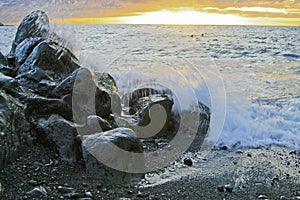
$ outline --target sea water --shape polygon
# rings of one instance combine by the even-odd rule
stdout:
[[[52,24],[52,29],[68,41],[72,43],[74,52],[84,66],[111,73],[116,80],[121,94],[126,93],[133,89],[148,86],[169,88],[179,97],[174,106],[174,112],[179,112],[186,109],[193,109],[192,105],[198,100],[210,107],[213,115],[210,125],[210,132],[217,145],[225,145],[229,147],[255,147],[271,145],[280,145],[300,149],[300,27],[227,26],[193,26],[159,25],[58,25]],[[0,51],[5,54],[9,52],[17,27],[0,27]]]

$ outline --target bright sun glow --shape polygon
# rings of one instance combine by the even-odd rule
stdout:
[[[135,16],[123,17],[118,18],[118,22],[119,21],[123,23],[134,24],[184,24],[196,24],[211,25],[215,24],[222,25],[233,25],[248,24],[248,19],[231,14],[215,14],[203,13],[192,10],[182,10],[176,11],[162,10],[160,11],[140,13],[136,13],[139,14]]]

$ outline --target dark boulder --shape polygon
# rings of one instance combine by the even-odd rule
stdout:
[[[111,93],[117,93],[119,96],[119,93],[117,85],[114,79],[110,74],[106,73],[93,72],[95,73],[95,81],[97,84],[99,88],[104,89],[110,92]]]
[[[16,75],[16,79],[20,85],[29,89],[34,92],[37,92],[38,90],[38,83],[43,80],[51,80],[51,79],[46,72],[38,68],[33,67],[33,68],[28,71],[25,73],[21,74],[17,76]]]
[[[71,122],[66,120],[58,115],[52,115],[46,119],[39,119],[38,124],[38,131],[37,133],[38,141],[43,144],[43,143],[47,145],[47,147],[54,148],[59,154],[61,159],[65,162],[69,164],[74,164],[82,158],[81,151],[80,143],[77,138],[77,133],[75,124]]]
[[[184,111],[179,115],[181,116],[175,115],[173,116],[172,120],[173,120],[172,124],[179,124],[184,132],[188,134],[194,134],[194,139],[190,145],[188,149],[188,151],[194,152],[198,152],[201,148],[206,137],[208,133],[210,121],[210,109],[202,103],[198,102],[199,107],[198,111]]]
[[[29,139],[29,135],[30,127],[28,123],[25,118],[23,111],[23,105],[17,100],[13,98],[9,95],[0,90],[0,168],[1,170],[4,166],[13,161],[20,155],[21,155],[22,149],[26,146]]]
[[[131,115],[137,112],[137,110],[134,110],[134,105],[140,98],[147,97],[151,95],[158,94],[165,94],[165,92],[164,91],[160,91],[152,88],[139,88],[141,89],[137,89],[130,93],[127,93],[122,96],[122,101],[123,105],[128,106],[130,110],[128,110],[129,114],[131,114]]]
[[[0,72],[7,76],[9,76],[13,77],[14,73],[14,70],[11,68],[7,66],[5,66],[1,64],[0,65]]]
[[[53,93],[57,96],[67,94],[72,92],[72,104],[73,112],[75,116],[74,120],[78,123],[85,123],[88,116],[92,115],[96,115],[102,118],[106,119],[111,118],[109,114],[116,113],[120,114],[121,110],[121,105],[120,98],[117,91],[112,91],[102,87],[96,80],[94,72],[88,69],[80,69],[75,76],[75,72],[68,78],[64,80],[61,84],[59,84]],[[114,80],[110,80],[106,82],[102,80],[101,84],[109,85],[107,86],[112,88],[115,86],[109,86]],[[70,91],[71,87],[73,89]]]
[[[6,57],[0,52],[0,64],[6,66],[8,65],[8,62]]]
[[[66,95],[72,94],[73,90],[73,88],[76,78],[78,78],[77,81],[78,86],[79,88],[81,87],[80,83],[82,80],[83,84],[85,83],[92,82],[93,76],[93,74],[89,69],[81,67],[82,68],[80,68],[76,70],[71,74],[59,83],[55,88],[52,93],[52,96],[58,98],[60,98]]]
[[[49,19],[45,12],[41,11],[37,10],[39,11],[34,11],[25,17],[22,21],[18,28],[14,41],[12,45],[12,48],[10,52],[10,55],[14,55],[15,53],[16,48],[21,42],[27,38],[32,37],[41,37],[45,38],[49,35],[50,27],[49,23]]]
[[[8,94],[15,98],[17,98],[20,100],[26,98],[31,95],[31,92],[21,87],[19,83],[13,78],[9,76],[5,75],[0,72],[0,89],[4,91]]]
[[[29,37],[25,39],[16,47],[15,54],[15,60],[18,66],[22,65],[33,50],[39,43],[45,40],[46,39],[38,37],[36,38]]]
[[[50,97],[52,94],[52,92],[55,88],[57,84],[55,84],[57,83],[52,81],[46,80],[42,80],[37,84],[37,88],[35,90],[37,94],[45,97]]]
[[[30,97],[26,100],[27,106],[25,110],[26,118],[30,121],[32,122],[32,119],[37,119],[54,114],[57,114],[63,117],[68,120],[72,120],[72,110],[70,106],[64,101],[60,99],[53,99],[41,97]]]
[[[4,26],[4,24],[0,22],[0,26]]]
[[[10,94],[16,94],[18,90],[19,86],[19,83],[13,78],[5,75],[0,72],[0,89],[5,91]]]
[[[142,135],[147,134],[145,135],[146,137],[148,133],[149,135],[150,136],[161,136],[166,134],[171,116],[172,106],[173,106],[173,102],[168,96],[164,95],[158,95],[151,95],[148,97],[144,97],[138,100],[137,103],[133,107],[138,110],[137,114],[139,118],[140,119],[138,123],[139,127],[143,127],[147,126],[146,130],[145,128],[139,129],[143,132]],[[150,133],[152,132],[147,132],[149,130],[154,132]]]
[[[198,102],[199,107],[200,119],[200,124],[198,129],[198,133],[200,132],[206,135],[208,131],[210,122],[210,110],[207,106],[200,102]]]
[[[6,92],[6,93],[19,100],[23,103],[27,98],[35,96],[30,90],[21,86],[17,80],[0,72],[0,89]]]
[[[106,182],[106,183],[111,184],[129,183],[131,182],[138,181],[144,176],[141,174],[135,174],[123,172],[124,171],[131,171],[129,170],[136,167],[143,169],[144,167],[144,159],[143,154],[142,143],[136,138],[135,134],[131,129],[123,128],[118,128],[106,132],[83,136],[82,139],[82,145],[83,157],[85,162],[86,168],[88,173],[93,174],[93,176],[98,177]],[[107,163],[110,167],[106,166]]]
[[[80,67],[77,58],[67,49],[50,40],[47,40],[40,43],[35,47],[27,58],[25,62],[18,68],[17,73],[19,76],[27,73],[31,73],[31,71],[36,69],[41,70],[46,74],[50,80],[59,82],[66,78],[72,72]]]
[[[137,122],[132,127],[137,135],[142,138],[146,138],[154,136],[158,137],[159,136],[164,136],[167,134],[170,121],[172,114],[172,107],[174,103],[172,99],[169,98],[169,96],[157,90],[150,88],[146,88],[142,89],[135,90],[132,94],[127,94],[123,98],[123,104],[125,99],[130,107],[129,114],[133,115]]]
[[[110,102],[110,111],[113,113],[120,114],[122,109],[121,106],[121,100],[117,85],[114,79],[111,75],[107,73],[103,73],[95,72],[95,81],[99,90],[97,91],[103,91],[108,94],[109,94]],[[99,106],[97,106],[97,104],[106,104],[105,99],[102,100],[105,100],[101,102],[99,97],[99,99],[96,102],[96,107],[99,108]],[[96,111],[97,113],[100,111]]]

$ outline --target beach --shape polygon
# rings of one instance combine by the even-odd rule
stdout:
[[[139,25],[72,25],[50,24],[48,17],[43,11],[35,11],[25,17],[19,27],[1,27],[0,92],[0,144],[1,150],[0,199],[79,199],[83,200],[98,199],[240,199],[300,199],[300,134],[299,67],[299,27],[247,26]]]
[[[46,189],[47,195],[41,199],[77,199],[84,198],[87,191],[92,193],[92,199],[185,199],[291,199],[295,200],[300,198],[300,175],[299,168],[300,152],[282,147],[274,146],[266,148],[235,150],[214,150],[204,159],[194,154],[187,154],[193,159],[193,165],[189,167],[183,164],[183,160],[179,160],[175,165],[171,165],[159,172],[148,173],[145,180],[138,184],[129,186],[120,185],[114,186],[103,183],[100,178],[87,174],[83,168],[78,166],[67,166],[59,162],[56,157],[42,147],[35,146],[29,149],[14,163],[1,171],[1,180],[3,191],[0,198],[7,199],[36,199],[25,193],[37,186],[41,186]],[[69,194],[58,189],[60,185],[62,186],[74,189],[73,197]],[[233,186],[231,190],[220,192],[218,188],[227,185]]]

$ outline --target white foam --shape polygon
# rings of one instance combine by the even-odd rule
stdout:
[[[251,147],[268,146],[274,144],[299,149],[300,147],[300,99],[292,99],[280,105],[271,104],[261,105],[257,103],[253,103],[247,110],[238,106],[238,104],[233,104],[229,102],[227,108],[227,113],[223,130],[217,145],[225,145],[231,147],[235,146],[240,147]]]
[[[216,144],[218,146],[227,145],[229,148],[236,147],[240,148],[245,147],[252,147],[267,146],[275,144],[298,149],[300,148],[300,99],[282,100],[278,99],[265,101],[258,99],[252,103],[246,97],[246,95],[227,86],[227,96],[225,122],[219,138]],[[211,94],[207,86],[215,87],[217,83],[204,81],[199,78],[200,82],[186,85],[185,87],[177,85],[175,93],[181,97],[180,102],[175,101],[173,111],[177,112],[190,109],[189,105],[192,105],[195,98],[212,109]],[[155,73],[152,77],[144,74],[138,70],[126,71],[120,75],[115,75],[120,92],[122,94],[133,91],[139,87],[146,86],[142,83],[159,83],[163,86],[168,86],[167,82],[173,79],[169,76],[159,78],[155,78]],[[210,127],[210,132],[216,126],[220,126],[219,121],[211,121]],[[164,88],[157,84],[147,86],[158,89]],[[190,88],[193,91],[187,92]],[[213,113],[218,116],[219,113]],[[164,80],[165,84],[161,81]]]

